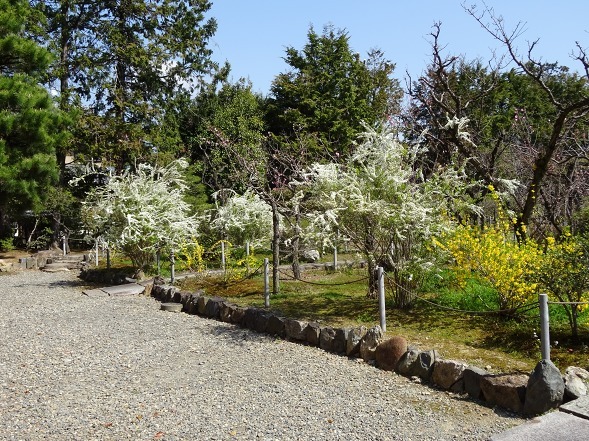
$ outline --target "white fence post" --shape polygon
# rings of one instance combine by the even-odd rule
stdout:
[[[266,308],[270,306],[270,298],[269,277],[269,262],[268,258],[264,258],[264,290],[265,306]]]
[[[539,294],[540,326],[541,324],[541,355],[543,360],[550,360],[550,347],[549,324],[548,298],[547,294]]]
[[[334,246],[333,253],[333,267],[334,271],[337,271],[338,263],[338,257],[337,246]]]
[[[386,322],[385,299],[384,280],[384,276],[383,267],[377,267],[378,289],[379,310],[380,322],[380,326],[384,334],[386,331]]]
[[[225,248],[225,242],[223,241],[221,241],[221,267],[224,272],[226,267]]]
[[[170,258],[171,266],[171,283],[173,284],[175,280],[175,261],[174,250],[171,250]]]

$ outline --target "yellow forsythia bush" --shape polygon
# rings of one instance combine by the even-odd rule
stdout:
[[[491,285],[497,292],[497,302],[500,310],[511,310],[534,300],[538,290],[538,284],[535,280],[543,254],[535,242],[530,240],[523,244],[519,244],[514,240],[509,238],[509,232],[500,226],[493,226],[482,229],[470,226],[461,226],[443,241],[442,245],[450,254],[455,264],[455,268],[459,275],[474,274]]]

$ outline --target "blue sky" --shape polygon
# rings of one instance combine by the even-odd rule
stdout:
[[[428,35],[435,21],[442,22],[441,42],[445,44],[447,54],[463,54],[469,59],[489,59],[492,49],[498,49],[498,45],[461,6],[463,0],[366,0],[362,1],[336,0],[213,0],[213,5],[208,15],[215,17],[218,23],[218,30],[211,42],[215,61],[229,61],[232,67],[232,80],[236,82],[240,77],[249,78],[255,91],[267,94],[272,80],[277,74],[287,71],[288,67],[282,58],[288,45],[300,50],[307,41],[306,35],[311,24],[319,34],[327,23],[348,31],[352,49],[364,56],[373,47],[384,51],[386,57],[397,65],[395,76],[403,81],[406,70],[414,77],[420,74],[427,66],[431,53]],[[525,23],[526,32],[518,39],[518,47],[523,51],[527,50],[527,41],[540,39],[535,54],[547,61],[557,61],[572,68],[579,68],[570,57],[577,41],[589,49],[589,0],[563,0],[559,1],[539,0],[487,0],[487,5],[504,18],[507,28],[512,29],[519,22]],[[478,0],[469,0],[467,5],[477,4],[480,9],[484,5]]]

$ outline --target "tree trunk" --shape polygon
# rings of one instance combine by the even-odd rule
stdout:
[[[300,279],[301,275],[299,250],[300,246],[300,226],[301,218],[298,204],[295,210],[295,235],[292,242],[292,265],[293,275],[295,279]]]
[[[367,297],[375,300],[378,296],[378,277],[377,266],[373,258],[371,256],[367,258],[368,274],[368,288]]]
[[[272,291],[273,295],[277,295],[279,292],[279,264],[280,258],[279,254],[280,240],[280,221],[277,204],[273,199],[271,203],[273,226],[272,250],[273,252],[273,274]]]

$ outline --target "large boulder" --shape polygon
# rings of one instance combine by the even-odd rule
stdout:
[[[230,319],[230,323],[235,324],[242,326],[244,326],[244,322],[246,311],[250,308],[244,307],[242,307],[233,305],[232,307],[231,305]]]
[[[425,381],[429,381],[431,377],[434,365],[439,356],[437,350],[420,351],[416,349],[411,349],[403,355],[397,365],[397,372],[408,377],[418,377]]]
[[[346,355],[351,357],[355,357],[359,356],[360,352],[360,342],[362,338],[363,338],[367,331],[366,327],[362,326],[350,329],[347,335],[346,348]]]
[[[481,378],[480,386],[484,397],[487,402],[492,405],[497,405],[517,413],[521,413],[523,409],[523,405],[526,393],[526,387],[529,379],[528,375],[522,374],[500,374],[498,375],[489,375]]]
[[[589,391],[588,387],[589,385],[589,371],[578,367],[571,366],[566,368],[563,378],[565,384],[564,401],[570,401],[587,395]]]
[[[472,398],[481,400],[485,398],[484,397],[481,388],[481,379],[490,374],[486,370],[479,368],[475,366],[469,366],[463,371],[464,387],[465,391]]]
[[[234,310],[238,306],[234,304],[226,301],[221,303],[220,308],[220,320],[227,323],[232,323],[232,317]]]
[[[361,358],[365,361],[371,361],[375,360],[376,356],[376,348],[381,342],[383,338],[383,334],[381,328],[377,324],[377,326],[370,328],[363,337],[360,342],[360,354]]]
[[[464,393],[464,386],[463,373],[466,367],[466,364],[453,360],[445,360],[441,359],[435,361],[431,379],[432,379],[433,383],[444,389],[457,393]]]
[[[318,322],[310,322],[306,327],[304,332],[305,336],[305,341],[310,345],[315,346],[319,346],[321,328]]]
[[[328,327],[323,327],[320,332],[319,341],[319,347],[324,350],[329,352],[333,352],[335,335],[336,333],[334,328]]]
[[[303,341],[306,339],[305,330],[307,326],[307,322],[302,321],[288,318],[284,321],[286,337],[289,339],[297,341]]]
[[[551,409],[558,407],[563,401],[565,386],[562,376],[558,368],[549,360],[541,360],[536,366],[528,380],[523,411],[525,415],[533,416],[541,414]]]
[[[346,351],[347,340],[349,332],[349,328],[336,328],[333,342],[333,346],[332,351],[339,354],[344,354]]]
[[[210,297],[206,303],[205,307],[204,316],[210,318],[215,319],[219,319],[220,317],[221,304],[226,300],[220,297]]]
[[[203,316],[205,315],[206,307],[208,300],[209,302],[210,297],[206,296],[202,295],[204,296],[200,296],[197,300],[197,314]]]
[[[285,337],[285,319],[281,317],[272,314],[269,316],[266,331],[268,334],[273,335],[280,337]]]
[[[389,371],[394,371],[399,361],[407,351],[408,346],[406,338],[399,336],[395,336],[378,344],[375,351],[376,364],[378,368]]]

